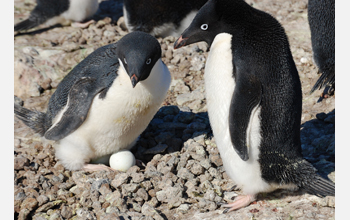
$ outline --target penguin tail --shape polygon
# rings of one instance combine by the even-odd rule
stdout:
[[[24,122],[25,126],[26,125],[42,136],[44,136],[46,130],[44,124],[45,126],[45,115],[47,114],[37,111],[32,111],[21,106],[17,104],[14,104],[14,112],[17,118]]]
[[[325,179],[320,176],[316,174],[315,175],[312,181],[309,181],[307,185],[301,186],[309,193],[320,197],[331,196],[335,196],[335,185],[332,181]]]
[[[331,85],[329,86],[333,87],[335,80],[335,73],[334,68],[328,68],[330,69],[325,69],[327,70],[323,72],[317,81],[312,88],[310,92],[311,95],[315,90],[316,90],[326,86],[327,85]]]
[[[38,23],[36,22],[35,21],[28,19],[25,20],[19,23],[14,26],[14,31],[21,31],[30,29],[35,27],[40,24],[36,24]]]

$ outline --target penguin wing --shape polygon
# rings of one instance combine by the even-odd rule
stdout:
[[[247,129],[250,122],[250,118],[253,110],[256,106],[260,104],[262,92],[261,82],[254,76],[240,74],[232,97],[231,102],[229,113],[229,129],[231,137],[232,142],[235,150],[242,160],[246,161],[249,159],[248,152],[248,147],[246,142],[247,138]]]
[[[76,130],[85,120],[89,111],[90,107],[95,96],[102,91],[106,89],[105,84],[98,85],[95,78],[89,77],[83,77],[76,82],[69,91],[67,103],[66,105],[60,114],[62,114],[58,121],[54,123],[51,127],[45,134],[45,138],[51,140],[59,140],[65,137]]]
[[[69,4],[69,0],[58,0],[60,1],[54,0],[37,0],[37,4],[36,6],[30,14],[29,18],[19,23],[14,26],[14,31],[18,31],[27,30],[35,27],[45,22],[49,19],[59,15],[68,10]]]

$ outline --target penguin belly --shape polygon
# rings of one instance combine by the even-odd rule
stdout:
[[[56,157],[67,167],[73,170],[80,169],[86,163],[92,159],[116,152],[125,149],[130,149],[136,142],[138,137],[146,128],[160,106],[164,99],[168,89],[167,84],[170,85],[170,72],[169,79],[165,80],[162,72],[156,73],[151,73],[147,79],[132,88],[130,78],[123,68],[119,67],[118,75],[109,89],[104,99],[99,98],[99,94],[94,98],[87,117],[83,124],[75,131],[66,137],[59,141],[56,147]],[[159,82],[156,77],[162,78],[165,82],[163,86],[159,86],[161,91],[154,89],[149,89],[147,83]],[[158,87],[154,83],[153,87]],[[162,64],[155,64],[160,66]]]
[[[236,83],[233,77],[233,66],[232,62],[233,56],[231,48],[231,35],[226,33],[221,33],[216,36],[211,46],[205,68],[205,75],[204,75],[209,119],[218,149],[220,153],[226,173],[242,190],[246,194],[255,194],[258,192],[266,191],[270,188],[269,184],[262,179],[260,166],[258,162],[259,152],[259,147],[261,139],[260,130],[260,121],[259,116],[261,107],[257,106],[253,109],[247,129],[247,141],[249,157],[248,161],[243,161],[236,152],[232,143],[229,128],[229,110]]]
[[[64,25],[68,25],[69,24],[73,21],[77,22],[81,22],[88,18],[92,17],[96,12],[98,9],[99,5],[97,0],[70,0],[70,5],[67,11],[58,16],[56,16],[50,19],[46,22],[45,23],[50,26],[59,23]]]

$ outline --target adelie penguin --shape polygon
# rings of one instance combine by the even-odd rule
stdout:
[[[238,209],[246,206],[256,199],[257,194],[263,192],[270,192],[280,188],[293,189],[304,188],[307,192],[321,196],[334,195],[335,191],[334,183],[319,176],[313,166],[303,158],[301,152],[300,129],[302,106],[302,95],[300,79],[291,53],[285,31],[278,21],[268,14],[252,7],[242,0],[209,0],[199,11],[189,27],[182,34],[174,45],[174,49],[203,40],[210,45],[210,50],[205,67],[205,86],[208,112],[210,122],[218,149],[220,153],[226,173],[241,188],[243,195],[237,197],[233,203],[222,205],[227,208],[225,212]]]
[[[91,171],[107,168],[103,165],[93,164],[87,164],[90,160],[131,148],[136,142],[138,137],[145,129],[165,99],[171,80],[170,72],[161,59],[161,47],[156,38],[143,32],[133,32],[125,36],[116,43],[101,47],[92,53],[76,66],[60,83],[50,99],[46,113],[26,109],[15,103],[14,108],[15,115],[36,132],[47,139],[56,141],[55,146],[56,156],[68,170],[86,170]]]
[[[123,13],[126,26],[129,32],[136,31],[142,31],[157,37],[161,37],[172,36],[179,37],[180,35],[191,22],[198,11],[208,0],[179,0],[175,1],[165,0],[124,0],[123,4]]]
[[[37,4],[35,8],[31,11],[30,16],[26,20],[22,21],[14,26],[14,31],[21,31],[28,30],[44,23],[48,25],[54,25],[59,23],[64,24],[69,23],[73,21],[72,26],[80,27],[84,27],[88,25],[94,21],[91,20],[84,24],[78,22],[82,22],[90,18],[95,14],[98,9],[99,5],[98,0],[36,0]]]
[[[324,98],[326,98],[334,94],[335,86],[335,0],[322,0],[324,1],[308,0],[308,20],[311,33],[311,37],[313,56],[314,61],[321,75],[311,90],[311,93],[318,89],[325,88],[321,96],[320,101]]]

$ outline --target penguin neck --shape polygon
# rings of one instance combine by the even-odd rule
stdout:
[[[160,57],[153,67],[149,77],[144,80],[139,82],[140,86],[144,87],[146,89],[152,94],[162,93],[162,91],[167,90],[170,84],[171,79],[169,70],[168,69],[162,61]]]

